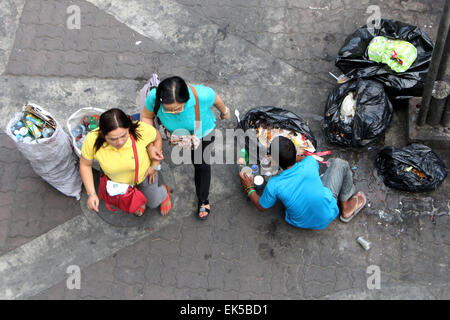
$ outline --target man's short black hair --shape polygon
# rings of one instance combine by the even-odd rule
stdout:
[[[294,143],[290,139],[280,136],[272,140],[270,147],[270,151],[272,158],[276,159],[276,155],[278,154],[279,163],[280,167],[284,170],[289,167],[296,163],[296,149]]]

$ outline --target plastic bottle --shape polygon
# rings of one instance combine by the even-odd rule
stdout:
[[[243,147],[240,151],[240,157],[245,159],[245,163],[248,164],[249,160],[249,156],[247,150],[244,148]]]
[[[257,176],[259,173],[259,169],[258,165],[254,164],[251,166],[253,176]]]
[[[81,136],[86,130],[86,128],[82,125],[78,125],[72,130],[72,134],[75,138]]]
[[[268,172],[270,176],[271,163],[271,159],[270,156],[266,155],[261,159],[260,163],[261,167],[261,175],[265,176]]]
[[[19,134],[22,136],[26,136],[28,133],[28,129],[25,127],[23,127],[19,129]]]
[[[25,125],[28,130],[29,130],[33,137],[37,139],[41,137],[42,135],[42,133],[36,125],[32,122],[28,120],[26,122],[25,120]]]
[[[54,131],[54,129],[50,128],[44,128],[42,134],[43,132],[43,137],[46,138],[51,137],[53,135]]]
[[[22,122],[20,121],[19,121],[16,123],[10,128],[12,133],[14,133],[14,135],[17,135],[20,129],[24,126]],[[17,130],[17,134],[16,132]]]
[[[98,115],[94,115],[89,117],[89,125],[88,127],[90,131],[94,130],[94,129],[98,128]]]

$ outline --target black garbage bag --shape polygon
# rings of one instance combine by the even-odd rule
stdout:
[[[258,106],[248,111],[240,121],[237,127],[242,129],[244,132],[250,129],[256,129],[262,126],[290,130],[302,135],[311,142],[315,149],[317,146],[317,142],[311,130],[305,120],[304,120],[293,112],[280,108],[272,106]],[[260,149],[266,152],[266,147],[264,146],[258,141],[257,146],[257,154],[260,154]],[[245,141],[245,149],[249,152],[249,145],[248,141]]]
[[[340,69],[351,79],[355,78],[376,79],[383,83],[389,96],[395,99],[405,99],[422,95],[424,84],[429,68],[431,60],[433,48],[433,43],[429,36],[419,28],[405,23],[393,20],[381,19],[379,29],[373,29],[373,35],[367,25],[358,29],[346,39],[344,44],[340,50],[337,58],[335,62],[336,66]],[[407,71],[398,73],[394,71],[388,66],[384,64],[375,62],[368,59],[367,48],[370,42],[375,36],[383,36],[391,39],[408,41],[416,47],[417,51],[417,58]]]
[[[383,86],[379,81],[358,79],[349,81],[336,87],[329,95],[325,109],[323,128],[328,141],[345,146],[357,147],[366,145],[372,141],[387,129],[392,119],[393,111],[393,106],[386,93]],[[341,114],[341,106],[344,99],[351,92],[355,92],[356,108],[355,114],[349,122],[345,122]]]
[[[306,138],[311,141],[314,147],[317,148],[317,143],[311,130],[305,120],[304,120],[293,112],[280,108],[272,106],[260,106],[252,109],[247,112],[238,125],[238,127],[243,129],[245,131],[251,128],[255,129],[264,124],[273,127],[294,131],[301,134],[305,134]]]
[[[378,154],[376,160],[376,165],[379,175],[387,186],[404,191],[417,192],[431,191],[436,189],[443,181],[447,175],[446,168],[444,164],[432,149],[422,144],[412,144],[400,149],[393,147],[384,147]]]

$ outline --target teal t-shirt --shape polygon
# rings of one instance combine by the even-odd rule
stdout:
[[[163,107],[161,103],[158,113],[158,117],[165,128],[171,132],[177,135],[194,134],[195,127],[195,97],[188,85],[189,95],[189,99],[185,104],[184,110],[181,113],[175,114],[162,113]],[[208,87],[201,85],[193,85],[198,95],[199,103],[201,127],[195,133],[197,137],[202,138],[210,133],[215,127],[216,120],[213,112],[211,109],[216,97],[214,90]],[[151,112],[154,112],[156,96],[156,87],[149,92],[145,104],[146,108]]]
[[[334,220],[339,213],[337,202],[330,189],[324,187],[319,175],[319,164],[313,157],[308,156],[290,168],[273,177],[269,180],[259,201],[260,205],[264,208],[270,208],[276,203],[277,199],[281,200],[286,209],[285,214],[285,220],[290,224],[297,227],[308,229],[320,230],[326,228],[330,222]]]

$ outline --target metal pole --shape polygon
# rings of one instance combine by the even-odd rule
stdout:
[[[424,125],[428,115],[434,85],[439,69],[440,62],[445,48],[445,43],[450,25],[450,0],[446,0],[443,12],[441,18],[437,34],[437,38],[435,46],[433,52],[430,67],[428,72],[422,97],[422,101],[417,123],[420,126]]]
[[[445,110],[442,117],[442,123],[441,121],[442,126],[446,127],[450,127],[450,96],[448,97],[447,98],[446,103]]]
[[[450,33],[448,31],[445,44],[435,81],[429,108],[429,110],[426,122],[430,125],[436,126],[440,124],[442,119],[443,114],[445,109],[446,99],[449,94],[449,89],[448,85],[445,81],[446,72],[450,55]]]
[[[447,71],[450,54],[450,30],[447,31],[447,36],[445,42],[444,49],[439,66],[438,71],[436,78],[436,80],[444,80],[447,74]]]
[[[450,89],[448,85],[445,81],[441,81],[437,80],[434,87],[430,104],[429,112],[428,113],[427,122],[429,125],[436,126],[440,124],[442,119],[443,114],[445,107],[447,96],[449,95]]]

